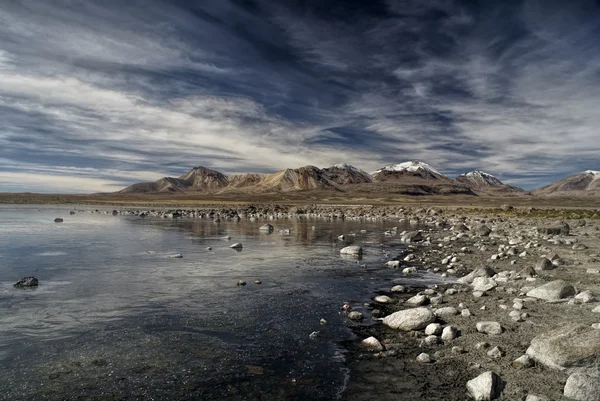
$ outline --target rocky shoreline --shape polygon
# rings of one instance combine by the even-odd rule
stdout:
[[[370,317],[372,324],[352,326],[360,339],[346,345],[350,351],[348,359],[352,378],[345,394],[345,400],[461,400],[469,397],[476,400],[600,400],[600,307],[595,298],[600,291],[600,232],[597,217],[585,219],[581,216],[560,221],[527,217],[502,216],[494,213],[461,215],[452,211],[430,210],[415,214],[424,229],[421,232],[422,240],[412,247],[410,254],[395,259],[399,262],[399,275],[417,274],[424,270],[436,273],[452,282],[429,288],[394,287],[388,292],[374,295]],[[411,243],[409,233],[397,233]],[[416,267],[416,274],[405,266]]]

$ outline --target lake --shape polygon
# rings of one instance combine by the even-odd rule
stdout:
[[[341,399],[348,376],[341,342],[353,337],[346,314],[340,310],[344,301],[366,314],[365,325],[372,322],[364,303],[369,302],[376,291],[390,288],[401,276],[399,271],[383,267],[383,262],[403,251],[399,238],[382,235],[385,229],[398,225],[398,221],[359,221],[312,219],[247,220],[214,222],[210,219],[190,218],[170,219],[117,215],[93,207],[21,206],[4,205],[0,207],[0,396],[6,400],[75,400],[79,399],[146,400],[326,400]],[[339,248],[350,243],[361,244],[365,252],[362,261],[340,257]],[[21,278],[32,274],[41,281],[37,289],[16,289],[12,285]],[[276,230],[270,234],[259,232],[259,227],[268,221]],[[234,241],[244,244],[241,252],[228,248]],[[291,235],[280,234],[277,230],[290,228]],[[64,223],[53,223],[55,217],[64,218]],[[238,279],[246,281],[246,286],[237,286]],[[179,253],[184,258],[168,258]]]

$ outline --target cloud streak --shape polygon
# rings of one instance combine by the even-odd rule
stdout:
[[[507,182],[535,187],[567,174],[598,167],[600,116],[597,112],[600,51],[596,45],[600,30],[596,4],[584,1],[573,4],[532,0],[487,6],[457,1],[420,2],[404,0],[364,2],[285,2],[217,0],[197,3],[152,0],[141,6],[135,2],[15,1],[0,4],[0,166],[0,191],[94,192],[115,190],[140,180],[151,180],[163,175],[179,175],[197,164],[232,173],[250,171],[265,172],[311,164],[323,167],[339,162],[350,162],[368,171],[390,163],[420,158],[449,175],[473,169],[485,169]]]

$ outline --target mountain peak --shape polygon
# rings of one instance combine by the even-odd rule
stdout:
[[[347,163],[339,163],[322,170],[329,180],[339,185],[351,184],[368,183],[372,182],[372,177],[366,172]]]
[[[456,178],[457,181],[465,183],[471,186],[480,187],[490,187],[503,186],[504,184],[498,179],[494,176],[490,174],[483,171],[476,170],[470,172],[464,173],[460,175]]]
[[[409,161],[397,164],[389,165],[381,168],[372,173],[372,175],[379,174],[383,172],[413,173],[416,175],[424,175],[427,177],[431,177],[435,178],[444,177],[444,175],[430,165],[426,163],[414,160],[416,161]]]

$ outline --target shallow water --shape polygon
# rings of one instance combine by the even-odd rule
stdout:
[[[382,231],[398,223],[290,219],[270,221],[276,231],[268,235],[257,230],[266,221],[215,222],[205,219],[165,219],[119,216],[82,210],[71,216],[67,207],[0,206],[0,396],[5,400],[136,399],[329,400],[339,398],[347,378],[341,341],[350,338],[349,323],[339,308],[347,300],[359,311],[376,289],[389,288],[392,279],[399,276],[398,271],[383,268],[384,251],[396,255],[403,249],[397,237],[383,237]],[[357,243],[363,246],[365,269],[356,260],[339,257],[340,245]],[[13,289],[15,281],[30,274],[41,280],[37,290]],[[228,246],[239,241],[245,246],[239,253]],[[280,235],[277,229],[292,228],[292,235]],[[183,253],[183,259],[168,259],[168,255]],[[308,334],[319,330],[319,335],[312,341]],[[240,278],[248,283],[245,287],[235,285]],[[64,223],[53,223],[55,217],[64,217]],[[338,234],[346,234],[346,241],[338,241]]]

